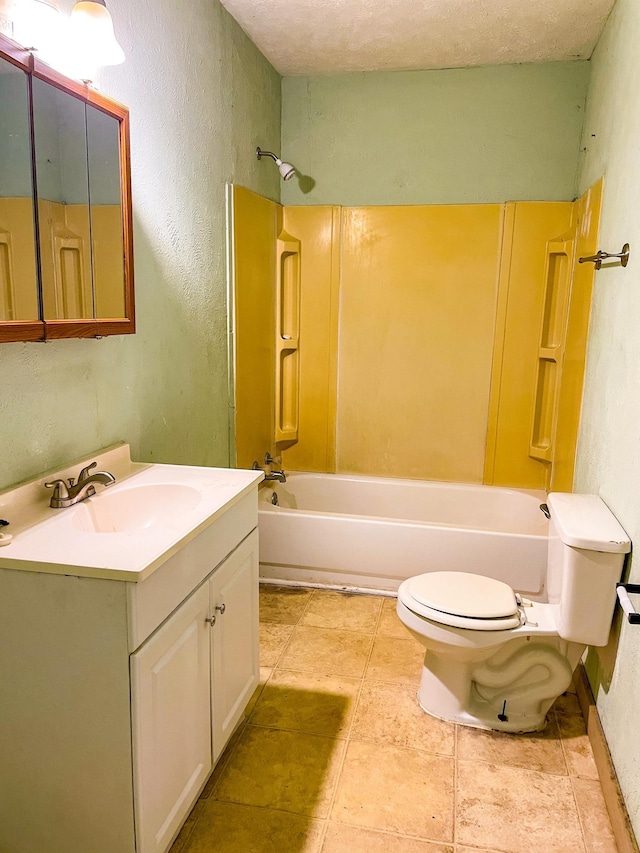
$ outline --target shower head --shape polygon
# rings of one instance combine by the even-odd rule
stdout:
[[[274,154],[268,151],[264,151],[257,147],[256,152],[258,161],[264,156],[272,158],[278,166],[280,174],[283,180],[287,181],[294,177],[296,170],[291,164],[284,162]]]
[[[290,164],[279,161],[278,165],[280,173],[284,181],[287,181],[294,177],[295,173],[295,168]]]

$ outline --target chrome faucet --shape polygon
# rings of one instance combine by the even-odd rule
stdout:
[[[264,477],[265,481],[276,481],[282,483],[286,483],[286,476],[284,470],[277,471],[273,471],[269,468],[275,461],[271,456],[269,452],[266,452],[264,458],[264,465],[260,466],[258,462],[254,461],[252,468],[255,470],[264,470]]]
[[[50,504],[51,508],[67,508],[96,494],[95,484],[99,483],[106,487],[116,482],[115,477],[108,472],[102,472],[88,473],[97,467],[97,462],[94,461],[79,472],[77,484],[72,476],[67,482],[63,479],[57,479],[48,483],[44,483],[45,487],[54,489]]]

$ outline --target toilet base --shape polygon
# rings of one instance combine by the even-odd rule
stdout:
[[[566,656],[549,644],[518,643],[506,647],[481,660],[475,659],[462,661],[427,650],[417,697],[421,708],[434,717],[472,727],[514,733],[536,732],[544,728],[548,711],[557,697],[563,693],[571,683],[572,667]]]
[[[476,709],[481,713],[475,714],[470,710],[460,709],[455,713],[444,716],[426,704],[419,689],[416,696],[420,708],[429,715],[437,719],[479,729],[504,732],[516,734],[542,731],[546,725],[546,713],[533,716],[529,715],[525,717],[514,717],[508,714],[506,722],[499,720],[493,711],[486,713],[486,708]],[[554,699],[549,702],[549,708],[553,703]]]

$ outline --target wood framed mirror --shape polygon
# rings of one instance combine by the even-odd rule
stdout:
[[[37,340],[45,337],[39,295],[37,265],[37,253],[34,214],[33,171],[31,134],[30,83],[31,55],[9,41],[0,43],[0,147],[0,340]]]
[[[41,340],[134,333],[135,327],[129,125],[128,109],[83,84],[65,77],[0,35],[0,110],[11,118],[0,132],[0,170],[0,341]]]

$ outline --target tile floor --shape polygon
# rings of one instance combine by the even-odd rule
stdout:
[[[433,719],[420,710],[415,699],[423,650],[395,617],[395,599],[264,585],[261,589],[261,683],[248,708],[246,720],[236,732],[170,853],[421,853],[617,853],[585,727],[575,695],[569,693],[557,700],[544,733],[532,736],[498,734],[469,729]]]

